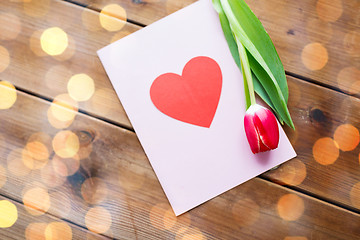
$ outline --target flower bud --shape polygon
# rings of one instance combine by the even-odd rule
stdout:
[[[244,125],[246,134],[251,150],[254,154],[256,153],[263,152],[274,149],[278,148],[279,137],[279,133],[278,124],[276,119],[273,113],[268,109],[256,104],[249,107],[245,114],[244,121]]]

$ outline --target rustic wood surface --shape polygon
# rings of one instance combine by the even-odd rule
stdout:
[[[1,194],[24,204],[27,212],[32,216],[52,215],[109,237],[129,239],[181,239],[186,236],[191,239],[196,237],[210,239],[232,239],[236,238],[247,239],[281,239],[288,236],[300,236],[310,238],[314,236],[330,239],[356,238],[360,233],[357,214],[262,179],[256,178],[245,183],[176,218],[173,213],[153,171],[134,133],[82,114],[78,113],[72,125],[66,130],[55,130],[47,120],[47,113],[51,103],[18,91],[16,103],[9,109],[0,112],[2,123],[0,134],[5,137],[0,146],[1,153],[0,166],[5,170],[1,177],[5,181],[1,189]],[[71,136],[78,136],[80,149],[78,156],[66,158],[59,162],[57,155],[72,152],[75,146],[55,140],[62,133],[68,134],[64,141],[70,141]],[[26,120],[21,115],[29,116]],[[268,228],[270,222],[274,227]]]
[[[300,1],[266,0],[247,0],[249,6],[261,21],[271,37],[283,63],[285,68],[289,73],[334,87],[351,94],[358,94],[360,90],[359,82],[360,60],[360,30],[359,26],[360,22],[360,3],[356,0],[310,0]],[[124,8],[128,19],[146,25],[150,24],[196,1],[194,0],[141,0],[137,1],[119,0],[77,0],[74,1],[94,9],[101,9],[110,4],[116,3]]]
[[[0,196],[0,207],[3,211],[3,206],[7,206],[8,211],[7,220],[10,221],[9,217],[17,221],[10,228],[0,228],[0,235],[2,240],[14,240],[23,239],[34,240],[57,239],[67,240],[76,239],[83,239],[104,240],[109,238],[92,232],[68,222],[52,216],[48,214],[38,215],[31,214],[26,210],[22,204],[15,201],[10,200],[6,197]],[[1,224],[6,223],[1,215]]]
[[[289,106],[297,131],[285,129],[297,153],[298,157],[221,195],[177,218],[173,214],[167,200],[126,116],[96,55],[96,50],[153,22],[191,3],[192,1],[167,0],[127,1],[120,0],[104,1],[79,1],[74,2],[41,0],[23,1],[0,2],[0,81],[6,81],[16,86],[17,91],[9,89],[9,84],[0,83],[0,196],[0,239],[67,239],[69,235],[67,229],[72,228],[72,239],[100,239],[104,238],[131,239],[360,239],[359,225],[360,219],[359,111],[360,106],[357,94],[360,86],[359,14],[360,4],[354,0],[345,1],[309,0],[300,2],[252,0],[247,2],[263,23],[272,38],[287,71],[290,94]],[[70,45],[58,56],[49,56],[41,45],[41,34],[54,26],[66,33]],[[14,225],[7,227],[1,211],[13,214],[1,205],[2,198],[16,205],[19,213]],[[72,96],[71,78],[82,73],[79,79],[86,82],[83,96]],[[105,16],[105,24],[99,20],[99,12],[111,3],[120,4],[124,11],[116,7],[115,18]],[[88,75],[93,81],[95,88],[90,87]],[[63,223],[49,226],[52,221]],[[34,236],[28,231],[37,231]]]

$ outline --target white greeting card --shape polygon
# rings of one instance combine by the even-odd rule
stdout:
[[[295,152],[281,127],[279,147],[275,150],[255,155],[251,152],[245,134],[243,120],[245,112],[245,102],[242,76],[232,57],[222,32],[218,17],[209,0],[201,0],[98,51],[99,56],[159,180],[176,215],[181,214],[230,189],[296,156]]]

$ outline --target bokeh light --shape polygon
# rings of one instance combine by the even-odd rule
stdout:
[[[80,166],[80,164],[79,160],[69,157],[71,158],[63,158],[55,155],[52,160],[52,164],[53,168],[58,175],[65,177],[70,176],[76,173],[78,170]]]
[[[352,205],[357,208],[360,208],[360,182],[359,182],[355,184],[352,188],[350,192],[350,200]]]
[[[62,222],[53,222],[49,224],[48,224],[45,230],[45,236],[46,240],[71,240],[72,238],[72,230],[70,226],[66,223]]]
[[[22,160],[25,166],[32,170],[39,169],[43,167],[47,164],[48,160],[48,158],[41,159],[37,159],[33,158],[31,153],[26,149],[26,148],[22,150]],[[33,152],[38,151],[36,148],[37,147],[34,143],[34,149],[32,149]],[[41,145],[39,146],[44,146],[42,145]],[[31,145],[33,145],[32,143]],[[42,150],[38,150],[40,151]],[[40,154],[39,155],[40,157]]]
[[[3,109],[8,109],[12,107],[16,101],[17,99],[17,93],[15,87],[10,83],[6,81],[0,81],[0,110]],[[1,52],[1,48],[0,50]]]
[[[340,89],[348,93],[352,94],[356,94],[360,92],[360,70],[354,67],[348,67],[344,68],[338,73],[337,78],[338,85]]]
[[[0,13],[0,32],[1,32],[0,36],[0,40],[12,40],[16,38],[20,32],[21,30],[21,23],[20,19],[16,16],[10,13]]]
[[[36,141],[40,142],[45,145],[48,151],[50,152],[52,151],[52,147],[51,143],[52,139],[49,135],[43,132],[35,132],[29,137],[28,142],[36,142]]]
[[[32,223],[28,225],[25,231],[25,236],[26,240],[46,240],[45,236],[45,232],[47,225],[46,223]]]
[[[47,53],[42,50],[40,39],[43,32],[44,31],[38,30],[31,35],[29,42],[29,45],[32,52],[36,55],[40,57],[45,56],[47,56]]]
[[[45,30],[42,34],[40,38],[41,46],[43,50],[43,51],[52,56],[60,55],[61,54],[65,51],[68,46],[68,37],[66,33],[60,28],[56,27],[52,27]]]
[[[304,203],[304,201],[298,196],[294,194],[286,194],[280,198],[277,204],[277,209],[279,216],[283,219],[287,221],[294,221],[299,219],[303,214],[305,208]]]
[[[0,228],[8,228],[12,226],[17,221],[18,217],[18,212],[16,206],[12,203],[6,200],[0,200]]]
[[[164,204],[157,204],[151,208],[149,215],[150,222],[152,226],[160,230],[168,230],[172,228],[176,223],[177,222],[177,218],[168,205]]]
[[[10,172],[14,175],[19,177],[21,176],[25,176],[29,174],[31,170],[27,167],[25,165],[22,159],[23,149],[19,148],[17,149],[15,149],[8,154],[7,159],[7,167],[9,171]]]
[[[81,194],[83,198],[87,203],[92,204],[97,204],[101,202],[106,198],[108,191],[108,189],[106,183],[101,179],[96,177],[92,177],[85,180],[81,187]]]
[[[316,6],[316,11],[318,15],[318,17],[324,21],[329,22],[334,22],[340,18],[343,12],[342,0],[318,0]]]
[[[239,226],[243,227],[253,225],[258,219],[260,215],[260,208],[258,204],[251,199],[249,198],[241,198],[240,200],[236,202],[232,208],[232,213],[234,218]]]
[[[54,58],[55,59],[59,61],[65,61],[71,59],[74,55],[76,51],[76,44],[75,40],[72,36],[68,35],[68,45],[67,47],[63,53],[59,55],[53,56]]]
[[[92,78],[85,74],[77,74],[73,76],[72,76],[69,81],[67,86],[68,92],[72,99],[76,101],[86,101],[90,99],[94,93],[95,89],[94,81]]]
[[[97,207],[91,208],[87,213],[85,217],[85,224],[88,229],[93,232],[98,233],[104,233],[108,231],[109,230],[112,223],[112,219],[110,214],[108,210],[102,207]]]
[[[48,12],[50,5],[50,0],[31,0],[29,1],[24,1],[24,6],[23,4],[24,11],[26,14],[32,17],[35,17],[39,18],[45,16]]]
[[[24,193],[23,198],[23,202],[25,206],[25,209],[31,214],[36,216],[41,215],[48,211],[50,207],[50,198],[47,190],[43,188],[39,187],[33,187],[35,188],[31,188]]]
[[[72,132],[68,130],[64,130],[66,131],[61,131],[57,133],[53,139],[52,145],[54,150],[56,154],[62,158],[70,158],[74,157],[77,153],[79,149],[79,145],[80,145],[78,136]]]
[[[312,70],[319,70],[323,68],[326,64],[328,61],[328,54],[327,50],[322,44],[318,43],[311,43],[306,45],[302,51],[301,58],[303,63],[307,69]]]
[[[278,169],[274,170],[269,173],[270,178],[273,178],[274,180],[286,185],[295,186],[300,185],[305,179],[307,175],[306,167],[304,163],[298,159],[294,159],[282,164]]]
[[[65,125],[71,124],[73,121],[77,113],[78,109],[78,103],[74,100],[67,94],[59,94],[61,95],[57,95],[53,101],[50,106],[50,112],[51,110],[50,119],[48,114],[48,118],[50,123],[51,116],[55,118],[59,122],[64,124]],[[54,127],[58,126],[54,124],[55,125]]]
[[[51,107],[50,107],[47,112],[47,118],[49,123],[55,128],[59,129],[63,129],[68,127],[72,124],[74,119],[67,121],[62,121],[58,119],[58,118],[53,115],[53,111],[52,111]]]
[[[51,105],[50,108],[52,115],[58,120],[62,122],[72,122],[74,119],[77,113],[78,109],[78,103],[71,98],[68,94],[61,94],[57,96],[56,96]]]
[[[338,159],[339,155],[339,147],[335,141],[331,138],[327,137],[323,137],[325,138],[321,138],[316,141],[313,147],[313,156],[315,160],[319,163],[323,165],[327,165],[332,164]]]
[[[7,178],[6,173],[7,175],[6,169],[2,166],[0,164],[0,188],[2,188],[5,184],[7,180]]]
[[[24,162],[26,166],[27,166],[32,169],[38,169],[42,167],[46,164],[49,157],[49,151],[47,147],[42,142],[38,141],[29,141],[26,145],[24,150],[26,150],[26,152],[32,160],[32,162]]]
[[[127,16],[126,12],[124,8],[117,4],[109,4],[102,9],[99,16],[100,23],[102,27],[108,31],[119,31],[126,23]]]
[[[351,31],[346,34],[343,41],[344,48],[345,50],[350,56],[355,57],[360,57],[360,32],[355,30],[356,31]]]
[[[334,140],[342,151],[350,151],[355,149],[359,143],[360,139],[359,132],[357,128],[350,124],[345,124],[338,126],[334,134]]]

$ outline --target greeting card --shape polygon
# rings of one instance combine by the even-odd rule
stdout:
[[[278,149],[254,155],[251,151],[244,132],[245,99],[242,75],[232,57],[222,31],[218,17],[209,0],[201,0],[98,51],[99,56],[156,174],[176,215],[179,215],[252,178],[296,156],[295,152],[280,125],[280,137]]]

